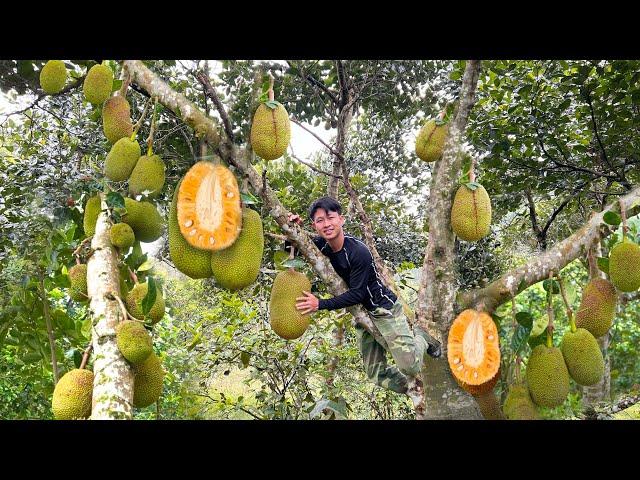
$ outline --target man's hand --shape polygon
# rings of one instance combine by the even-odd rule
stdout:
[[[295,214],[289,214],[288,217],[288,222],[291,223],[295,223],[302,226],[303,222],[299,215]]]
[[[304,296],[296,298],[297,302],[296,307],[303,315],[309,313],[314,312],[318,310],[319,302],[318,298],[309,292],[303,290]]]

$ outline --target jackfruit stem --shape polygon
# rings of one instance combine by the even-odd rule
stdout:
[[[471,159],[471,161],[469,173],[469,178],[470,182],[475,182],[476,177],[475,172],[475,158],[472,154]]]
[[[569,321],[570,328],[572,333],[575,333],[576,329],[575,322],[573,316],[573,312],[568,301],[565,290],[563,281],[558,271],[557,278],[560,287],[560,291],[566,308],[567,317]]]
[[[548,280],[549,278],[549,286],[547,298],[547,307],[549,322],[547,329],[547,347],[551,348],[553,345],[553,332],[554,328],[553,305],[553,282],[553,270],[550,270]]]
[[[274,77],[269,73],[270,85],[269,86],[268,95],[269,101],[273,101],[274,99],[274,92],[273,88],[274,84]]]
[[[289,260],[293,260],[294,258],[295,252],[295,248],[292,244],[290,248]],[[293,269],[292,267],[291,269]]]
[[[622,220],[623,236],[623,242],[625,238],[626,239],[628,229],[627,226],[626,212],[622,200],[619,200],[620,210]]]
[[[131,141],[134,141],[136,137],[137,133],[143,122],[145,118],[152,99],[152,97],[149,97],[143,109],[143,111],[133,130],[132,136],[130,137]]]
[[[81,363],[79,367],[81,370],[85,368],[91,353],[93,347],[92,342],[91,340],[83,353],[83,357]]]

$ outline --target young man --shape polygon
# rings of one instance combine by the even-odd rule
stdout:
[[[334,310],[358,304],[362,305],[386,341],[397,367],[387,365],[385,349],[374,338],[371,334],[357,324],[356,329],[358,344],[368,378],[383,387],[399,393],[407,393],[407,376],[414,376],[421,370],[425,353],[436,358],[441,354],[440,344],[422,329],[415,326],[415,337],[410,329],[401,304],[394,293],[385,285],[376,269],[372,254],[366,245],[358,239],[349,235],[345,235],[342,227],[345,221],[340,204],[332,197],[321,197],[310,206],[309,214],[314,230],[320,235],[313,240],[323,254],[328,257],[337,274],[347,283],[349,289],[341,295],[328,299],[319,299],[309,292],[304,292],[305,296],[297,298],[296,308],[303,313],[310,313],[319,310]],[[299,215],[291,215],[289,220],[301,224]]]

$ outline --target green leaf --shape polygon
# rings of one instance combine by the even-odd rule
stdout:
[[[607,274],[609,274],[609,258],[605,257],[598,257],[597,260],[597,267],[603,272]]]
[[[305,262],[303,260],[296,258],[285,261],[281,265],[286,268],[301,268],[305,266]]]
[[[622,218],[619,214],[615,212],[610,211],[606,213],[605,213],[603,217],[603,221],[608,224],[610,225],[617,226],[622,222]]]
[[[141,264],[137,269],[138,272],[141,272],[151,270],[154,266],[155,262],[153,258],[149,259],[148,259]]]
[[[107,193],[106,202],[109,208],[116,208],[125,209],[125,204],[124,199],[120,193],[116,192],[111,192]]]
[[[479,183],[475,182],[470,182],[465,184],[465,186],[471,190],[474,191],[480,187],[481,186]]]
[[[547,336],[546,333],[546,329],[544,333],[537,336],[533,337],[530,336],[527,343],[528,343],[531,349],[532,349],[539,345],[546,345]]]
[[[531,330],[530,337],[536,337],[540,335],[545,332],[547,327],[549,323],[549,318],[547,314],[544,314],[535,319]]]
[[[274,100],[272,100],[264,103],[267,107],[273,110],[275,110],[280,104],[280,103]]]
[[[74,349],[73,356],[74,367],[79,368],[81,364],[83,356],[83,352],[82,351],[78,349]]]
[[[91,331],[92,325],[91,318],[87,318],[82,322],[81,333],[84,337],[88,339],[91,338]]]
[[[120,89],[123,83],[123,80],[119,79],[114,79],[112,87],[112,92],[114,92]]]
[[[512,337],[511,348],[514,354],[518,354],[522,349],[527,342],[531,331],[531,328],[524,327],[523,325],[518,325],[516,328]]]
[[[560,288],[559,283],[555,280],[550,280],[548,279],[543,281],[543,289],[548,292],[549,292],[550,287],[550,283],[548,282],[552,282],[551,286],[553,295],[554,294],[556,294],[560,293]]]
[[[252,194],[250,193],[241,193],[241,201],[246,205],[256,204],[260,203],[260,200]]]
[[[323,410],[328,409],[335,413],[336,418],[346,419],[347,416],[344,404],[339,404],[331,400],[325,399],[320,399],[316,404],[313,409],[310,413],[310,418],[316,418],[321,414]]]
[[[523,312],[518,312],[515,317],[516,320],[518,324],[522,325],[523,327],[531,329],[533,324],[533,316],[530,312],[526,311],[521,311]]]
[[[148,277],[147,281],[148,287],[147,292],[141,304],[145,317],[149,312],[153,306],[156,300],[156,283],[154,277]]]
[[[249,365],[250,359],[250,354],[247,352],[243,351],[242,353],[241,351],[240,359],[243,366],[243,368],[245,368]]]

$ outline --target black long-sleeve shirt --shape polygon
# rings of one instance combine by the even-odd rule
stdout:
[[[333,252],[329,244],[321,237],[317,237],[312,240],[323,254],[328,257],[337,274],[347,283],[349,290],[333,298],[319,300],[319,310],[333,310],[347,307],[361,303],[365,309],[371,311],[379,307],[390,309],[397,299],[396,295],[387,287],[383,283],[381,278],[376,269],[372,255],[365,243],[351,236],[346,235],[342,249],[337,252]]]

